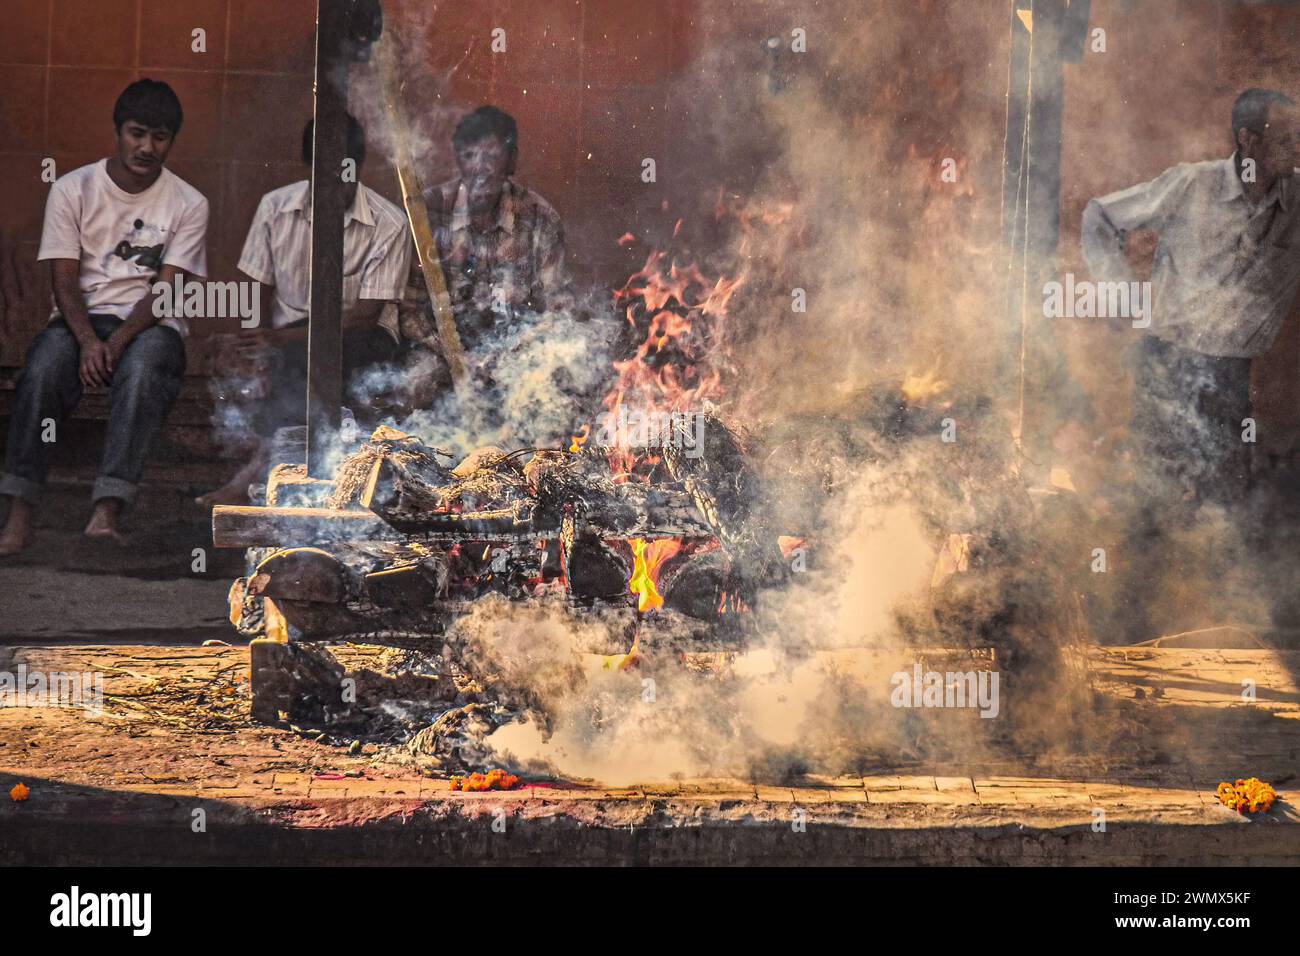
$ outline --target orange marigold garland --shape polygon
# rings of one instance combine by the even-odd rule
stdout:
[[[1240,813],[1267,811],[1271,808],[1277,796],[1273,787],[1255,777],[1245,779],[1238,779],[1233,783],[1221,782],[1217,789],[1217,796],[1222,804]]]
[[[467,777],[455,776],[451,777],[451,790],[469,792],[495,790],[510,790],[519,784],[519,777],[509,774],[501,768],[492,770],[488,774],[472,773]]]

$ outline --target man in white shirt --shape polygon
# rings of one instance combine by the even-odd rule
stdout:
[[[1183,500],[1231,502],[1241,497],[1248,482],[1249,458],[1241,433],[1251,413],[1249,390],[1250,361],[1271,348],[1300,288],[1300,200],[1294,179],[1299,118],[1292,99],[1280,92],[1251,88],[1238,97],[1231,117],[1236,150],[1229,159],[1176,165],[1153,180],[1091,201],[1083,213],[1083,252],[1096,281],[1130,281],[1136,278],[1128,260],[1130,236],[1157,234],[1152,274],[1154,305],[1150,328],[1138,347],[1133,426],[1143,497],[1159,500],[1172,486]]]
[[[1297,116],[1293,100],[1279,92],[1251,88],[1239,96],[1232,111],[1233,156],[1225,160],[1179,164],[1149,182],[1089,202],[1083,217],[1083,250],[1095,281],[1142,280],[1132,266],[1154,250],[1151,271],[1153,298],[1148,327],[1135,347],[1133,409],[1130,431],[1135,503],[1120,547],[1119,574],[1107,628],[1114,636],[1134,642],[1217,623],[1192,603],[1154,606],[1151,556],[1158,554],[1165,579],[1184,587],[1227,586],[1246,559],[1230,536],[1219,536],[1214,549],[1203,552],[1169,540],[1174,531],[1196,525],[1200,505],[1210,503],[1236,516],[1249,501],[1250,445],[1243,439],[1251,413],[1250,361],[1271,348],[1300,288],[1300,200],[1295,183]],[[1239,526],[1249,536],[1258,523],[1246,522]]]
[[[180,102],[168,84],[144,79],[128,85],[115,104],[116,151],[111,157],[75,170],[56,180],[48,197],[38,260],[50,263],[55,307],[49,323],[32,344],[16,389],[0,493],[13,499],[8,520],[0,536],[0,554],[12,554],[29,545],[33,535],[35,502],[45,481],[47,448],[87,386],[108,387],[111,402],[103,456],[93,491],[93,514],[84,532],[90,537],[120,539],[117,516],[133,499],[150,450],[182,386],[185,367],[184,320],[155,317],[151,289],[155,282],[173,283],[178,275],[205,275],[208,200],[163,166],[183,122]]]
[[[249,351],[271,354],[271,395],[257,410],[257,432],[267,440],[277,427],[306,422],[306,346],[310,298],[310,179],[305,179],[265,194],[258,205],[237,268],[272,292],[271,326],[241,332],[241,344]],[[404,291],[410,264],[409,228],[406,213],[358,180],[365,157],[365,132],[356,118],[348,117],[348,158],[354,162],[356,175],[346,179],[343,278],[343,359],[347,398],[357,411],[374,397],[363,373],[396,360],[401,352],[396,305]],[[248,486],[265,469],[266,442],[227,484],[198,498],[200,505],[231,504],[246,500]],[[309,120],[302,136],[302,159],[310,169],[314,126]]]

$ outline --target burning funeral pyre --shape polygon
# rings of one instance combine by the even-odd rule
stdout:
[[[1083,637],[1083,615],[1071,586],[1049,573],[1052,530],[1069,500],[1029,491],[1007,465],[1008,449],[980,424],[994,417],[988,400],[950,398],[932,373],[867,388],[819,411],[741,430],[719,416],[727,310],[741,280],[711,279],[656,252],[616,296],[633,338],[595,419],[559,447],[480,448],[460,459],[394,426],[381,426],[344,459],[332,481],[307,477],[305,465],[281,463],[270,474],[263,507],[219,507],[213,515],[216,545],[249,548],[249,571],[231,590],[232,620],[254,643],[254,710],[262,718],[345,725],[364,734],[381,725],[438,771],[488,771],[502,758],[495,731],[526,723],[541,741],[577,721],[586,734],[619,720],[617,694],[591,680],[590,668],[633,689],[662,683],[664,665],[697,683],[686,697],[698,703],[645,733],[690,737],[705,751],[750,736],[741,716],[755,653],[793,673],[845,645],[873,645],[905,662],[956,653],[971,667],[1022,678],[1023,720],[999,723],[1022,733],[1071,702],[1067,650]],[[876,708],[886,676],[847,673],[832,666],[837,694],[872,700],[870,715],[834,713],[823,724],[826,748],[805,748],[793,762],[921,753],[951,744]],[[393,647],[384,664],[402,675],[425,675],[438,685],[415,710],[375,699],[398,685],[380,680],[363,703],[338,692],[344,669],[320,648],[345,643]],[[890,580],[919,553],[927,563],[925,598],[902,600],[907,588]],[[745,761],[781,759],[762,741],[721,758]],[[935,439],[955,417],[968,429],[960,446]],[[868,633],[888,619],[892,647]],[[391,718],[400,710],[405,723],[395,736]],[[300,448],[277,459],[302,460]]]

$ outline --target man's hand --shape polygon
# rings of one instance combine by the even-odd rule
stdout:
[[[125,335],[120,329],[109,336],[105,343],[108,349],[110,357],[110,373],[116,368],[122,356],[133,337]]]
[[[1134,275],[1141,281],[1150,281],[1153,270],[1155,253],[1159,244],[1159,233],[1149,229],[1129,231],[1125,236],[1124,252],[1129,265]]]
[[[79,377],[83,385],[107,387],[110,383],[114,367],[120,352],[115,355],[109,344],[97,338],[82,343],[80,353]]]
[[[274,333],[270,330],[259,326],[254,328],[241,329],[236,335],[235,344],[238,351],[249,353],[263,351],[270,348],[274,342]]]

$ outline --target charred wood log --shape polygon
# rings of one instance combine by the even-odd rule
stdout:
[[[295,548],[276,552],[260,563],[248,584],[248,593],[254,596],[275,598],[277,602],[285,600],[318,602],[336,604],[344,601],[348,592],[346,580],[347,570],[332,554],[316,548]]]
[[[598,598],[613,599],[628,592],[628,582],[631,571],[624,557],[615,549],[606,544],[602,537],[589,529],[575,533],[572,543],[566,543],[566,570],[568,577],[570,594],[576,599],[583,600]]]
[[[661,576],[659,589],[664,598],[665,607],[697,619],[712,621],[719,617],[719,610],[731,573],[731,563],[724,551],[716,550],[687,556],[685,560],[665,570]]]
[[[213,511],[213,545],[219,548],[272,547],[292,547],[360,540],[401,540],[400,534],[371,512],[357,509],[309,508],[264,508],[248,506],[216,506]]]
[[[664,447],[664,460],[672,477],[681,483],[714,534],[731,559],[736,575],[745,586],[751,601],[758,587],[778,583],[787,576],[788,570],[778,544],[778,532],[763,522],[760,507],[760,482],[749,465],[739,438],[712,415],[706,417],[700,441],[675,430],[675,439]]]
[[[364,582],[369,599],[378,606],[389,608],[399,612],[417,612],[430,607],[437,601],[446,598],[448,582],[448,562],[444,556],[438,555],[415,563],[371,572],[365,575]]]

